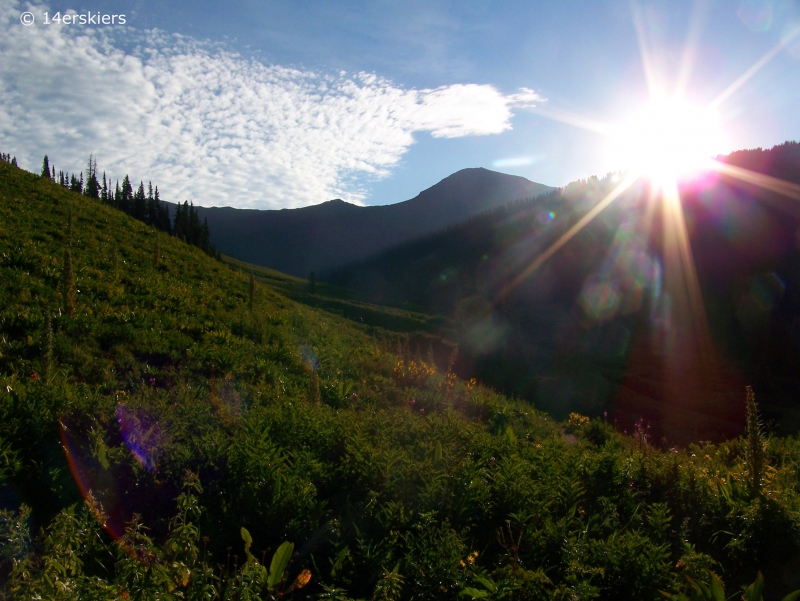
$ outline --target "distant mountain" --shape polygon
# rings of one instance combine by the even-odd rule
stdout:
[[[521,198],[535,197],[554,188],[516,176],[508,175],[480,168],[470,168],[456,172],[410,200],[392,205],[361,207],[336,199],[314,206],[297,209],[269,210],[252,210],[229,208],[198,208],[199,221],[208,220],[212,244],[223,253],[244,261],[272,268],[288,274],[305,277],[312,271],[318,274],[355,260],[361,259],[389,247],[450,226],[485,211]]]

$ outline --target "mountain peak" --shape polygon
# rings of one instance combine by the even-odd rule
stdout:
[[[548,191],[550,187],[532,182],[522,177],[503,174],[479,167],[460,169],[410,200],[394,204],[362,207],[337,198],[309,207],[276,211],[261,211],[245,214],[230,208],[225,214],[200,210],[201,219],[207,215],[213,244],[224,253],[239,259],[302,277],[312,271],[318,274],[352,261],[361,259],[396,244],[438,231],[491,209],[521,198],[529,198]]]

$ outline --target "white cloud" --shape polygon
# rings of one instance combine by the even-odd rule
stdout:
[[[35,170],[46,152],[59,169],[79,171],[91,151],[98,159],[99,167],[118,179],[128,172],[135,181],[146,178],[158,184],[163,198],[175,201],[192,198],[198,205],[261,208],[300,207],[339,197],[357,203],[366,195],[366,185],[371,179],[385,177],[413,142],[413,132],[428,131],[435,138],[495,134],[511,129],[512,108],[529,106],[542,99],[528,88],[506,96],[490,85],[453,85],[430,90],[405,89],[372,73],[317,73],[261,63],[184,36],[127,29],[49,25],[21,26],[20,13],[27,9],[39,17],[46,7],[23,7],[14,0],[0,7],[0,98],[0,149],[16,154],[22,165]],[[123,52],[122,47],[137,47],[134,52]]]

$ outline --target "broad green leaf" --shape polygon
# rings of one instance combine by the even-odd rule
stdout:
[[[726,601],[725,593],[723,584],[720,578],[716,574],[711,573],[711,581],[710,586],[711,598],[715,601]]]
[[[763,597],[763,593],[764,581],[763,576],[759,570],[756,580],[744,590],[744,597],[745,601],[762,601]]]
[[[474,588],[469,587],[465,588],[459,593],[460,595],[469,596],[474,599],[485,598],[489,596],[489,592],[476,589]]]
[[[798,601],[800,598],[800,590],[798,590],[791,593],[790,593],[783,598],[782,601]]]
[[[270,571],[267,582],[268,589],[275,589],[282,579],[285,570],[291,558],[293,551],[293,544],[285,541],[277,550],[273,556],[270,567]]]
[[[497,588],[494,582],[493,582],[487,578],[478,575],[475,579],[483,585],[487,589],[492,592],[496,592]]]

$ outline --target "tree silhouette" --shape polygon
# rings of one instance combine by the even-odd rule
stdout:
[[[47,155],[45,155],[43,161],[41,176],[50,179],[50,167],[49,160]]]

